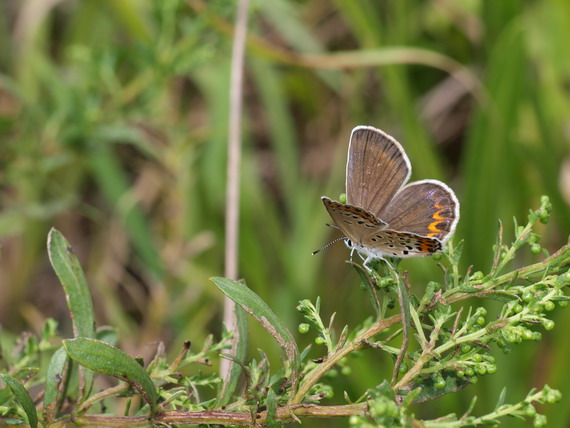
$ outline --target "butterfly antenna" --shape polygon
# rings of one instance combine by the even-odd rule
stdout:
[[[345,239],[345,237],[340,237],[328,243],[319,249],[315,251],[312,252],[312,255],[314,255],[325,249],[334,244]]]

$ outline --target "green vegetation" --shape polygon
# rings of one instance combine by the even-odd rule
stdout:
[[[0,407],[6,404],[9,383],[14,396],[25,397],[13,379],[35,381],[33,370],[10,351],[23,330],[34,332],[40,351],[29,348],[33,341],[24,335],[20,355],[38,355],[41,377],[50,363],[40,358],[61,346],[58,338],[78,335],[107,342],[148,362],[160,354],[177,371],[181,350],[191,341],[192,362],[215,364],[198,369],[188,363],[183,374],[207,385],[200,401],[215,400],[218,356],[227,337],[221,326],[222,293],[208,280],[223,273],[225,179],[231,38],[236,3],[221,0],[111,1],[84,0],[63,2],[3,2],[0,8],[0,321],[1,371],[10,370],[0,390]],[[542,262],[567,242],[570,233],[568,159],[569,76],[570,4],[566,1],[489,1],[264,0],[251,2],[245,90],[240,243],[240,276],[294,338],[304,363],[334,350],[339,340],[318,329],[319,343],[305,356],[302,349],[315,340],[315,319],[294,310],[300,300],[320,301],[320,315],[336,314],[334,325],[352,332],[380,309],[369,305],[369,288],[362,290],[342,244],[313,257],[309,254],[337,235],[324,225],[329,219],[318,197],[342,193],[349,131],[357,124],[374,125],[399,138],[412,160],[413,179],[436,178],[449,182],[461,201],[461,218],[454,242],[464,241],[461,259],[447,275],[465,280],[468,267],[473,264],[469,280],[483,284],[492,268],[498,218],[505,222],[505,240],[522,233],[507,220],[521,217],[546,193],[554,206],[548,227],[538,223],[508,268],[513,272]],[[427,420],[450,413],[463,414],[475,394],[479,397],[472,415],[486,415],[500,402],[521,403],[533,387],[543,392],[546,384],[570,397],[568,356],[570,345],[563,328],[549,328],[570,323],[569,312],[556,309],[540,322],[544,327],[542,342],[525,341],[507,356],[493,354],[494,362],[483,359],[475,367],[497,367],[493,375],[413,410],[416,417]],[[343,390],[352,398],[378,386],[375,397],[385,397],[382,380],[392,378],[393,359],[375,350],[358,350],[352,362],[327,373],[324,405],[344,405]],[[443,283],[436,259],[404,259],[398,272],[409,271],[412,301]],[[70,283],[63,280],[50,247],[52,269],[47,262],[46,235],[55,225],[73,245],[86,277],[70,266]],[[278,371],[283,345],[255,321],[249,323],[248,365],[254,358]],[[460,321],[490,324],[495,317],[523,316],[533,297],[505,314],[506,302],[472,297]],[[568,426],[570,405],[540,407],[550,426]],[[91,370],[72,378],[84,400],[105,389],[96,383],[91,392]],[[145,399],[127,406],[129,398],[105,399],[107,408],[134,415]],[[79,294],[71,324],[64,298],[87,283],[89,293]],[[546,277],[507,286],[557,288],[547,281]],[[534,338],[539,329],[514,329],[512,340]],[[267,395],[267,408],[281,408],[279,390]],[[431,324],[460,310],[454,306],[436,313]],[[113,329],[90,331],[89,317]],[[56,386],[46,384],[46,397],[58,403]],[[61,367],[66,357],[58,350],[50,367]],[[29,417],[30,406],[19,398],[21,418]],[[301,322],[309,325],[307,336],[294,332]],[[397,283],[386,278],[379,282],[389,288]],[[61,328],[57,331],[49,318],[57,318]],[[134,386],[148,383],[142,374]],[[69,267],[65,253],[59,261]]]

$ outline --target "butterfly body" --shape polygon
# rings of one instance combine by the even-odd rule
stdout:
[[[411,164],[401,145],[394,139],[376,128],[359,126],[353,130],[349,146],[346,183],[347,203],[345,204],[322,197],[325,207],[337,226],[344,235],[347,246],[366,258],[365,266],[371,259],[389,257],[414,257],[430,255],[442,251],[445,242],[453,232],[459,218],[459,203],[453,191],[445,184],[436,180],[423,180],[406,184],[411,174]]]

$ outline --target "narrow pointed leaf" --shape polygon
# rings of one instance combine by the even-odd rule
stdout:
[[[58,408],[60,407],[61,403],[60,401],[61,397],[60,393],[62,389],[61,387],[64,380],[64,372],[67,360],[67,354],[63,346],[53,354],[48,367],[46,376],[44,400],[44,417],[45,425],[49,425],[57,415]]]
[[[95,338],[95,320],[92,300],[84,274],[79,262],[69,243],[61,233],[53,227],[48,234],[48,252],[51,263],[63,287],[67,302],[68,308],[72,322],[74,335],[84,337]],[[93,373],[82,369],[81,380],[81,395],[82,399],[86,399],[91,390],[93,382]]]
[[[273,336],[282,348],[286,355],[292,367],[292,379],[293,389],[295,389],[298,378],[299,366],[298,348],[291,333],[263,300],[243,283],[220,277],[210,278],[220,290],[252,316]]]
[[[4,381],[8,386],[12,392],[16,400],[22,407],[27,416],[30,427],[33,428],[37,427],[38,419],[36,410],[32,400],[28,392],[22,384],[12,376],[5,374],[1,375]]]
[[[83,366],[96,372],[115,377],[128,383],[141,394],[144,399],[154,411],[158,398],[154,384],[145,370],[137,361],[119,349],[99,340],[85,338],[79,337],[79,338],[64,340],[63,343],[69,357],[76,361]]]

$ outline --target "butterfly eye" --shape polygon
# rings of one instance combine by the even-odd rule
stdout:
[[[353,246],[354,246],[352,242],[349,238],[345,238],[344,240],[345,244],[348,248],[353,248]]]

